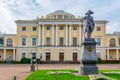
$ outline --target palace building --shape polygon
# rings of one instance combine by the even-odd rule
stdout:
[[[83,47],[82,43],[83,43],[86,36],[85,31],[85,26],[86,26],[85,22],[81,23],[80,20],[81,19],[80,17],[76,17],[70,13],[68,13],[62,10],[58,10],[54,12],[40,18],[38,16],[36,19],[30,20],[17,20],[15,21],[17,25],[17,34],[0,34],[0,61],[10,60],[10,59],[14,61],[20,61],[21,59],[22,58],[27,57],[25,58],[30,58],[34,57],[36,59],[40,59],[45,62],[76,62],[80,61],[83,51]],[[92,34],[92,37],[95,38],[96,42],[97,42],[96,49],[96,55],[102,59],[103,60],[120,60],[120,47],[119,36],[115,34],[106,34],[106,25],[108,22],[109,21],[101,20],[95,20],[95,26],[94,30]]]

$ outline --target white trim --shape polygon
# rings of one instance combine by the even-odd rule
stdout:
[[[56,47],[58,44],[58,26],[56,24]]]
[[[119,60],[119,52],[117,48],[116,51],[116,60]]]
[[[68,46],[68,25],[66,25],[66,46]]]
[[[37,53],[37,51],[36,50],[32,50],[32,53]]]
[[[42,46],[44,46],[44,25],[42,25]]]
[[[72,41],[71,37],[72,39],[72,29],[71,31],[72,26],[70,24],[69,29],[69,46],[71,46]]]
[[[81,34],[80,36],[81,32],[81,26],[79,24],[78,29],[78,36],[79,40],[78,38],[79,42],[78,40],[79,43],[78,43],[80,47],[81,43]]]
[[[73,53],[78,53],[78,51],[77,50],[73,50]]]
[[[64,51],[65,50],[61,49],[59,50],[59,54],[60,52],[64,53]]]
[[[40,30],[41,26],[38,26],[38,44],[39,46],[41,42],[40,37],[41,39],[41,35],[40,32],[41,34]]]
[[[4,62],[6,59],[6,49],[4,49]]]
[[[15,57],[16,59],[15,49],[13,49],[13,58],[14,62],[16,60]]]
[[[54,25],[52,25],[52,44],[54,47]]]

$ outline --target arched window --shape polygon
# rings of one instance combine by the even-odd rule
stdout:
[[[22,52],[22,58],[26,58],[26,52]]]
[[[110,47],[115,47],[116,46],[115,43],[115,39],[113,38],[111,39],[110,40]]]
[[[12,46],[13,42],[11,38],[8,38],[7,41],[7,46]]]
[[[101,58],[101,54],[102,53],[98,52],[96,54],[98,58]]]

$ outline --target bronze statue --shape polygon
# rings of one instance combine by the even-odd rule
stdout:
[[[81,20],[86,20],[87,21],[87,25],[85,31],[86,33],[87,31],[87,38],[91,38],[91,34],[93,30],[95,25],[94,22],[93,17],[90,15],[95,13],[94,12],[90,10],[85,14],[86,16]]]

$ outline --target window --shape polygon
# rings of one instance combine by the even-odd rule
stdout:
[[[50,62],[50,53],[48,51],[46,54],[46,62]]]
[[[73,30],[77,30],[77,26],[73,26]]]
[[[26,27],[24,27],[26,26],[22,27],[22,31],[26,31]]]
[[[97,45],[100,46],[101,44],[101,38],[96,38]]]
[[[22,52],[22,58],[26,58],[26,53],[24,52]]]
[[[26,38],[24,36],[22,39],[22,46],[26,46]]]
[[[36,53],[32,53],[32,59],[36,59]]]
[[[101,27],[97,27],[97,31],[101,31]]]
[[[73,38],[73,45],[77,45],[77,38]]]
[[[0,62],[2,60],[2,56],[0,54]]]
[[[64,19],[68,19],[68,15],[67,17],[65,14]]]
[[[63,38],[60,38],[60,45],[63,45],[64,43],[64,42]]]
[[[64,60],[64,53],[59,53],[59,62],[63,62]]]
[[[3,46],[4,44],[4,39],[2,38],[0,38],[0,46]]]
[[[46,26],[46,30],[50,30],[50,26]]]
[[[33,37],[32,40],[32,46],[36,46],[36,37]]]
[[[77,62],[77,53],[73,53],[73,62]]]
[[[46,45],[50,45],[50,38],[48,36],[46,39]]]
[[[116,46],[115,43],[115,39],[113,38],[111,39],[110,40],[110,47],[115,47]]]
[[[101,54],[102,53],[98,52],[96,53],[98,58],[101,58]]]
[[[7,41],[7,46],[12,46],[12,42],[13,43],[11,38],[8,38]]]
[[[64,30],[64,27],[62,26],[60,26],[60,30]]]
[[[32,27],[32,31],[36,31],[36,27]]]
[[[58,19],[62,19],[62,15],[58,15]]]

